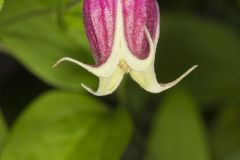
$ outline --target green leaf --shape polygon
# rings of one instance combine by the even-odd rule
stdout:
[[[88,40],[86,39],[84,25],[83,20],[82,22],[83,15],[82,13],[83,3],[79,3],[64,11],[64,13],[61,21],[62,21],[63,24],[61,24],[65,27],[65,31],[76,41],[76,43],[82,44],[84,46],[88,46]]]
[[[5,47],[10,51],[11,55],[15,57],[19,61],[28,69],[33,73],[50,84],[59,87],[66,89],[77,90],[82,89],[80,84],[83,83],[90,85],[96,84],[96,79],[89,73],[80,67],[70,63],[65,63],[56,68],[52,68],[53,64],[62,57],[66,56],[83,61],[84,62],[93,64],[90,59],[91,59],[90,51],[86,39],[83,27],[79,29],[74,38],[67,29],[66,31],[60,27],[57,19],[58,15],[57,7],[60,2],[59,0],[53,0],[49,1],[45,0],[41,1],[20,0],[12,0],[10,1],[6,1],[5,9],[0,16],[0,34]],[[65,5],[67,11],[82,1],[74,1]],[[79,18],[79,23],[82,24],[82,18]],[[78,40],[75,39],[79,36]]]
[[[10,135],[5,148],[4,148],[1,160],[84,160],[118,160],[122,155],[130,139],[132,127],[130,118],[127,111],[121,105],[115,110],[111,110],[100,102],[87,96],[54,91],[43,95],[32,104],[29,107],[16,123]]]
[[[196,103],[192,98],[186,91],[180,90],[176,90],[176,91],[167,96],[163,104],[159,105],[159,109],[156,113],[150,136],[147,155],[147,160],[209,160],[208,146],[206,143],[206,137],[204,129],[201,118],[200,118]]]
[[[1,154],[2,145],[5,139],[5,138],[7,131],[6,125],[4,119],[2,115],[1,110],[0,111],[0,152]]]
[[[223,109],[217,117],[214,122],[212,131],[211,132],[211,137],[213,144],[213,149],[216,159],[221,160],[235,160],[240,159],[240,128],[239,124],[240,118],[240,109],[239,107],[231,106],[227,106],[223,108]]]
[[[156,67],[159,78],[162,82],[171,80],[175,78],[193,65],[198,64],[199,66],[196,70],[185,79],[181,84],[186,85],[191,89],[195,97],[203,103],[213,102],[219,99],[229,101],[231,101],[231,97],[239,93],[240,87],[240,73],[239,71],[240,65],[239,61],[240,57],[240,40],[236,31],[232,28],[223,24],[212,21],[206,20],[196,17],[179,13],[162,13],[161,22],[161,32],[156,61]]]
[[[0,11],[1,11],[3,6],[4,0],[0,0]]]

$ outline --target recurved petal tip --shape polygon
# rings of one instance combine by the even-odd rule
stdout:
[[[99,91],[95,91],[84,84],[82,82],[81,86],[90,93],[96,96],[105,96],[109,94],[112,94],[108,92],[105,92],[105,93],[98,90]]]
[[[61,62],[65,60],[63,58],[59,60],[51,67],[55,68],[56,67],[61,63],[63,63]]]
[[[170,88],[174,86],[178,83],[184,78],[188,75],[195,69],[199,66],[197,65],[196,65],[192,67],[183,74],[180,77],[173,81],[169,83],[160,83],[157,81],[154,69],[154,68],[153,64],[149,69],[143,72],[138,72],[134,71],[130,73],[133,79],[143,88],[149,92],[154,93],[159,93]]]
[[[183,74],[178,78],[175,80],[171,82],[167,83],[160,83],[159,85],[162,87],[163,91],[168,89],[176,85],[177,84],[187,76],[194,70],[199,66],[197,65],[195,65],[189,69]]]
[[[117,63],[118,58],[116,54],[112,54],[106,63],[102,65],[97,67],[90,65],[88,65],[76,60],[69,57],[64,57],[57,61],[53,66],[54,67],[58,66],[61,63],[66,61],[69,62],[73,63],[79,66],[80,66],[88,71],[93,74],[99,77],[106,77],[110,76],[115,69],[116,69]]]

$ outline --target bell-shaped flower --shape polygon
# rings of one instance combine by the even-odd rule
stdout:
[[[64,57],[57,62],[55,66],[64,61],[70,61],[84,68],[99,78],[99,86],[97,91],[94,91],[82,83],[82,85],[86,90],[97,96],[102,96],[110,94],[116,90],[120,83],[125,73],[129,73],[134,80],[144,89],[152,93],[158,93],[170,88],[176,84],[191,72],[197,66],[194,66],[178,78],[172,82],[164,84],[157,81],[154,68],[155,54],[159,36],[160,24],[160,18],[159,7],[156,0],[84,0],[83,9],[84,18],[86,33],[96,61],[96,65],[88,65],[68,57]]]

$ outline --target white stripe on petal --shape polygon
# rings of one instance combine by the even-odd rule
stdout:
[[[132,70],[141,71],[145,71],[151,64],[155,59],[155,54],[156,46],[155,46],[150,34],[146,27],[146,25],[144,29],[144,30],[148,41],[150,50],[148,51],[150,52],[148,57],[145,59],[139,59],[133,55],[129,49],[128,48],[126,42],[124,43],[125,47],[122,49],[126,49],[123,51],[124,59],[130,67]]]

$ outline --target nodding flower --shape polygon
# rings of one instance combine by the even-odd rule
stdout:
[[[74,59],[67,57],[61,59],[53,66],[55,66],[64,61],[70,61],[84,68],[99,78],[99,86],[96,92],[83,84],[81,85],[89,92],[97,96],[104,96],[113,93],[119,85],[125,74],[129,73],[132,78],[145,90],[152,93],[159,93],[174,86],[198,66],[194,66],[187,71],[177,79],[169,83],[164,84],[157,81],[154,66],[156,49],[159,37],[160,25],[160,13],[158,4],[156,0],[84,0],[83,9],[85,29],[96,63],[95,65],[88,65]]]

